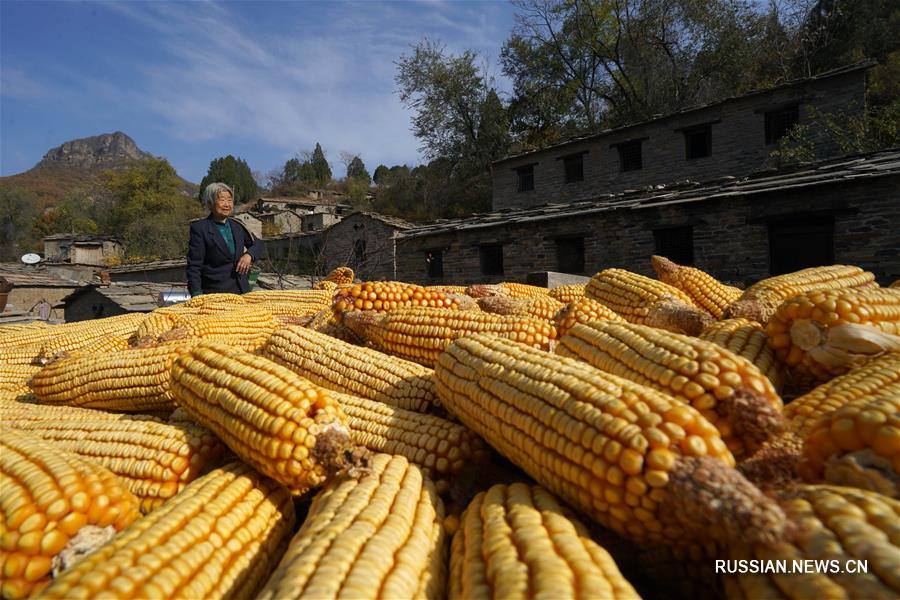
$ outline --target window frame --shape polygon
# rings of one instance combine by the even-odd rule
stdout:
[[[682,266],[693,266],[695,262],[694,224],[681,225],[660,227],[653,229],[655,255],[663,256]],[[686,234],[686,240],[681,238],[680,234]],[[684,252],[684,248],[688,248],[688,253]]]
[[[643,170],[643,143],[647,138],[640,138],[625,141],[611,145],[618,150],[619,166],[619,171],[624,173],[629,172]],[[635,167],[634,149],[637,149],[636,165]]]
[[[434,248],[425,250],[426,258],[426,273],[428,278],[433,279],[439,279],[444,277],[443,260],[444,251],[440,248]]]
[[[534,191],[535,186],[534,165],[533,164],[519,167],[514,169],[517,174],[517,192],[524,193]]]
[[[572,235],[554,238],[556,254],[556,267],[558,272],[572,274],[584,274],[586,269],[585,244],[585,235]],[[562,252],[565,245],[576,241],[580,248],[580,252],[576,251],[576,256],[580,253],[580,263],[577,259],[572,263],[576,266],[580,264],[580,270],[570,269],[564,268],[562,256]]]
[[[566,184],[582,182],[584,181],[584,155],[587,152],[581,152],[564,156],[559,158],[563,164],[564,183]],[[570,166],[575,165],[577,160],[577,176],[570,173]]]
[[[505,268],[503,258],[503,242],[492,243],[479,245],[479,263],[481,275],[490,276],[504,275]],[[499,267],[489,268],[494,261],[499,262]],[[495,252],[498,254],[491,256],[489,253]]]
[[[711,124],[703,124],[683,130],[685,142],[685,159],[689,161],[699,160],[704,158],[708,158],[712,156],[712,128]],[[705,139],[705,144],[706,154],[700,155],[691,155],[692,145],[691,141],[694,136],[702,135]]]
[[[790,104],[769,110],[764,112],[764,127],[765,145],[770,146],[777,145],[781,139],[800,123],[800,103]],[[785,127],[782,117],[789,114],[793,122],[789,126]]]
[[[825,213],[815,214],[804,214],[784,215],[768,219],[766,224],[768,245],[769,271],[771,276],[792,272],[804,268],[837,263],[835,242],[837,220],[834,214]],[[804,248],[808,252],[801,252],[806,259],[811,254],[822,253],[822,259],[817,262],[822,265],[811,264],[801,261],[784,260],[785,257],[797,258],[797,252],[788,252],[792,243]],[[817,248],[811,252],[808,251],[813,248],[812,239],[816,236],[826,236],[830,238],[829,247]]]

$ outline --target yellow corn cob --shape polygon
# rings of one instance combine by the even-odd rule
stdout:
[[[3,349],[27,345],[40,345],[57,332],[64,332],[73,328],[83,322],[77,323],[68,323],[43,327],[24,327],[17,330],[4,333],[0,338],[0,349]]]
[[[833,265],[829,266],[810,268],[761,280],[745,290],[739,299],[726,309],[723,318],[744,318],[766,324],[781,303],[797,295],[819,290],[832,290],[876,287],[874,275],[855,266]]]
[[[896,288],[900,288],[900,278],[889,285],[889,288],[896,289]]]
[[[727,319],[710,324],[698,337],[702,340],[710,341],[750,361],[771,381],[776,391],[780,392],[784,383],[784,367],[775,356],[774,352],[768,345],[768,339],[762,327],[759,323],[745,319]]]
[[[554,318],[559,338],[567,333],[571,327],[578,323],[586,323],[598,320],[618,322],[625,322],[625,319],[603,304],[587,297],[583,297],[571,302],[558,312]]]
[[[74,546],[96,532],[120,531],[139,518],[138,501],[112,472],[97,464],[55,447],[50,443],[0,425],[0,566],[0,595],[5,599],[17,599],[36,594],[51,580],[51,571],[56,572],[64,566]]]
[[[635,324],[596,321],[577,325],[561,338],[556,353],[562,356],[580,359],[601,370],[659,390],[694,407],[717,428],[726,444],[737,457],[755,451],[763,443],[787,429],[781,412],[783,403],[768,379],[749,361],[711,342]]]
[[[178,314],[199,314],[199,309],[186,309],[183,311],[168,311],[162,312],[166,309],[160,309],[149,313],[146,319],[142,321],[135,331],[130,340],[132,345],[137,345],[145,343],[149,340],[155,342],[159,336],[169,331],[177,326],[180,321]]]
[[[569,284],[551,288],[548,292],[549,296],[566,304],[576,301],[584,297],[586,284]]]
[[[353,311],[369,311],[384,312],[406,307],[425,307],[470,310],[477,308],[475,301],[466,296],[429,290],[421,286],[399,282],[362,282],[335,293],[333,308],[338,315]]]
[[[439,417],[393,407],[383,403],[334,391],[333,395],[346,415],[353,442],[374,452],[401,455],[423,469],[423,473],[435,482],[440,493],[447,492],[450,478],[461,471],[465,466],[478,463],[485,457],[484,443],[468,428]]]
[[[32,321],[27,323],[18,323],[0,324],[0,338],[23,331],[30,331],[43,329],[49,326],[45,321]]]
[[[27,387],[28,382],[34,374],[41,370],[41,366],[31,365],[19,365],[0,363],[0,390],[15,390],[23,387]]]
[[[331,308],[332,292],[325,290],[259,290],[242,295],[243,298],[247,304],[256,304],[260,303],[267,304],[274,303],[278,304],[287,303],[317,308],[313,312],[320,310]]]
[[[182,344],[152,348],[129,349],[110,354],[94,356],[75,356],[58,360],[45,367],[32,378],[31,388],[41,404],[75,406],[113,411],[142,413],[166,410],[170,412],[176,408],[169,390],[169,373],[172,363],[178,355],[188,350],[192,344]]]
[[[689,296],[695,305],[707,311],[717,319],[721,319],[725,309],[739,298],[744,291],[739,288],[723,284],[708,274],[698,269],[679,265],[664,257],[658,256],[651,256],[652,265],[660,280],[679,289]]]
[[[677,288],[659,281],[625,270],[612,268],[601,271],[593,276],[586,287],[585,296],[604,304],[629,322],[657,327],[690,335],[698,335],[713,319],[709,314],[695,305],[688,295]]]
[[[63,354],[77,350],[112,337],[130,337],[146,317],[144,313],[130,313],[127,314],[81,322],[73,323],[71,328],[53,335],[45,341],[41,348],[39,360],[51,360]]]
[[[388,356],[374,349],[359,347],[312,330],[297,326],[287,326],[272,334],[261,351],[261,355],[291,370],[315,384],[333,390],[372,399],[403,409],[426,412],[434,405],[436,398],[434,390],[433,371],[416,363]]]
[[[340,320],[335,316],[334,312],[330,310],[324,311],[320,311],[311,317],[305,326],[309,329],[336,339],[355,345],[360,345],[364,344],[362,338],[351,330]]]
[[[800,475],[809,481],[820,481],[824,477],[830,483],[863,487],[894,497],[900,497],[900,390],[869,397],[864,397],[846,404],[840,408],[825,415],[814,424],[803,445],[803,459],[799,466]]]
[[[84,558],[46,588],[42,598],[177,598],[190,599],[213,598],[251,598],[270,572],[290,536],[295,517],[290,495],[281,485],[256,473],[246,465],[233,463],[208,474],[194,482],[164,506],[136,522],[96,552]]]
[[[466,294],[474,298],[481,298],[491,296],[505,296],[515,298],[530,298],[548,295],[549,289],[542,287],[525,284],[508,282],[503,282],[498,284],[477,284],[466,287]]]
[[[729,599],[744,600],[768,599],[777,600],[844,598],[852,600],[892,600],[900,596],[900,542],[897,535],[897,524],[900,520],[900,502],[872,492],[850,488],[821,485],[791,487],[778,497],[795,531],[793,538],[773,545],[732,546],[729,558],[735,561],[760,560],[784,560],[788,569],[798,568],[794,561],[818,560],[823,561],[834,560],[835,564],[823,563],[814,571],[788,573],[768,571],[758,574],[729,574],[724,577],[726,595]],[[865,561],[865,566],[855,563],[848,565],[847,561]],[[732,570],[740,565],[733,563]]]
[[[88,345],[75,350],[70,351],[58,356],[58,358],[80,356],[95,356],[122,351],[131,348],[130,341],[134,335],[113,335],[108,337],[100,339]]]
[[[337,286],[342,285],[352,284],[355,277],[354,271],[348,267],[344,266],[342,267],[338,267],[332,270],[324,279],[319,282],[319,284],[326,283],[333,283]],[[319,289],[326,289],[324,288],[316,288]]]
[[[270,312],[276,318],[288,317],[294,319],[311,317],[321,311],[328,309],[328,304],[307,304],[295,302],[283,301],[277,302],[267,302],[257,303],[254,305],[263,308]]]
[[[492,314],[527,316],[544,321],[552,321],[556,315],[566,305],[546,295],[536,296],[525,298],[516,298],[508,296],[490,296],[478,299],[478,305],[483,310]]]
[[[160,336],[161,341],[192,339],[215,340],[225,342],[248,351],[261,347],[267,337],[279,327],[279,323],[267,309],[257,305],[237,306],[226,313],[199,315],[180,315],[176,327]]]
[[[857,399],[895,390],[900,390],[900,353],[888,353],[816,387],[811,391],[787,404],[784,409],[784,413],[789,422],[791,430],[802,439],[807,437],[811,432],[815,422],[825,415]]]
[[[473,498],[462,517],[462,526],[452,538],[449,583],[451,600],[554,598],[568,598],[639,599],[638,594],[620,572],[612,556],[602,547],[593,541],[584,525],[571,517],[550,493],[540,487],[516,483],[509,485],[497,484]]]
[[[419,469],[402,457],[380,454],[373,457],[370,475],[359,480],[334,481],[315,497],[303,526],[295,536],[278,566],[259,594],[256,600],[311,599],[346,598],[356,600],[372,598],[400,599],[407,598],[439,599],[445,595],[445,553],[442,522],[444,509],[431,481],[424,477]]]
[[[802,381],[824,382],[885,351],[900,351],[900,291],[876,288],[860,290],[824,290],[798,295],[783,303],[773,315],[766,328],[766,333],[778,359],[785,363],[794,377]]]
[[[773,539],[781,535],[783,514],[732,467],[735,461],[716,429],[696,409],[657,391],[601,371],[577,360],[558,356],[491,335],[478,334],[455,340],[441,356],[435,371],[439,395],[445,407],[492,446],[545,487],[602,524],[637,542],[685,544],[708,540]]]
[[[432,292],[436,292],[440,293],[462,295],[466,295],[467,286],[459,285],[436,285],[432,286],[425,286],[425,289]]]
[[[43,343],[39,342],[12,346],[4,346],[0,347],[0,364],[7,365],[19,365],[21,366],[38,364],[40,354]]]
[[[272,361],[217,342],[203,342],[175,360],[171,372],[171,393],[192,419],[210,429],[243,460],[298,494],[321,485],[329,474],[354,467],[354,462],[363,462],[365,458],[354,455],[348,459],[343,454],[355,452],[345,418],[337,401],[325,390]]]
[[[495,315],[482,312],[435,309],[409,308],[396,310],[383,315],[372,312],[351,313],[345,316],[347,326],[383,352],[427,366],[433,367],[444,348],[455,339],[473,333],[494,333],[526,344],[548,350],[555,343],[556,331],[551,324],[527,317]]]
[[[218,303],[245,304],[246,302],[243,296],[237,294],[227,293],[212,293],[208,294],[203,294],[196,296],[179,305],[186,308],[199,308],[205,305]]]
[[[312,289],[319,290],[323,290],[327,291],[332,292],[338,288],[338,284],[333,281],[321,280],[312,286]]]
[[[146,514],[175,495],[188,483],[196,478],[224,455],[225,451],[221,443],[205,428],[185,423],[167,424],[146,416],[138,415],[120,415],[89,409],[59,406],[44,406],[19,402],[3,401],[0,405],[0,423],[52,442],[56,446],[85,458],[95,461],[109,469],[127,484],[129,489],[141,502],[141,511]]]

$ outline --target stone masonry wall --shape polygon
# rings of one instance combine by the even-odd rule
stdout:
[[[745,284],[770,276],[768,228],[768,219],[794,215],[833,214],[835,221],[834,249],[836,263],[857,265],[875,273],[880,283],[886,285],[900,277],[900,178],[895,175],[877,179],[724,199],[695,202],[666,207],[584,214],[543,221],[401,239],[397,240],[397,279],[429,285],[508,281],[524,281],[529,272],[559,270],[556,260],[556,237],[568,235],[584,235],[585,275],[589,276],[605,268],[618,267],[653,276],[649,257],[655,252],[653,229],[693,225],[694,265],[722,280]],[[479,244],[503,243],[504,274],[490,277],[480,274]],[[434,249],[443,249],[443,278],[428,278],[424,253]]]
[[[322,254],[326,273],[339,266],[349,266],[354,269],[356,277],[365,280],[389,280],[396,279],[395,268],[395,251],[394,228],[378,220],[362,214],[355,214],[344,219],[322,233]],[[357,240],[365,242],[365,256],[363,260],[358,260],[354,253],[354,246]]]
[[[710,107],[677,114],[645,124],[619,130],[507,160],[493,165],[493,210],[590,199],[603,194],[689,179],[702,182],[725,176],[742,176],[765,168],[767,156],[777,146],[765,144],[765,111],[800,102],[799,123],[813,126],[814,135],[816,122],[811,119],[812,109],[822,113],[859,113],[865,106],[865,71],[859,70],[786,88],[727,101]],[[684,128],[710,122],[712,131],[711,156],[686,160]],[[642,170],[621,172],[617,143],[644,138],[642,145]],[[583,157],[584,182],[565,183],[562,157],[586,151]],[[534,165],[534,190],[525,192],[517,191],[518,179],[516,169],[528,165]],[[816,148],[820,159],[838,155],[838,149],[823,143]]]

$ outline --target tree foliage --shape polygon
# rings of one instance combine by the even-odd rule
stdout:
[[[367,186],[371,181],[371,177],[363,162],[359,156],[354,156],[347,166],[346,176],[348,180],[363,181]]]
[[[220,182],[225,183],[234,189],[236,204],[250,202],[256,199],[258,188],[256,180],[246,161],[228,154],[227,156],[214,159],[209,166],[207,175],[203,179],[200,185],[200,195],[209,183]]]
[[[283,167],[280,173],[270,173],[269,178],[273,195],[280,196],[287,196],[301,194],[315,187],[324,187],[332,182],[332,172],[321,146],[318,142],[314,150],[302,152],[299,156],[289,159]]]
[[[187,250],[189,220],[203,216],[204,212],[197,203],[180,192],[177,174],[165,159],[152,159],[137,163],[124,170],[106,172],[105,178],[112,195],[106,200],[103,211],[107,216],[101,227],[102,233],[115,234],[122,237],[128,254],[164,258],[184,257]]]
[[[0,190],[0,235],[4,239],[4,243],[0,245],[0,261],[18,261],[23,254],[35,250],[35,238],[31,234],[31,226],[38,213],[36,206],[37,200],[36,196],[17,188],[2,186]]]

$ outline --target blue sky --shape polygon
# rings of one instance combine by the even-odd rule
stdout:
[[[120,130],[131,136],[141,149],[167,158],[183,177],[199,183],[212,159],[230,154],[244,158],[252,169],[266,173],[320,141],[337,177],[344,174],[340,151],[360,154],[371,173],[378,164],[419,164],[419,143],[410,132],[410,112],[402,106],[394,89],[395,61],[423,36],[442,41],[455,54],[471,48],[485,56],[501,90],[507,89],[496,58],[514,23],[514,7],[502,1],[308,2],[27,2],[0,0],[0,174],[9,175],[31,169],[49,149],[67,140]]]

